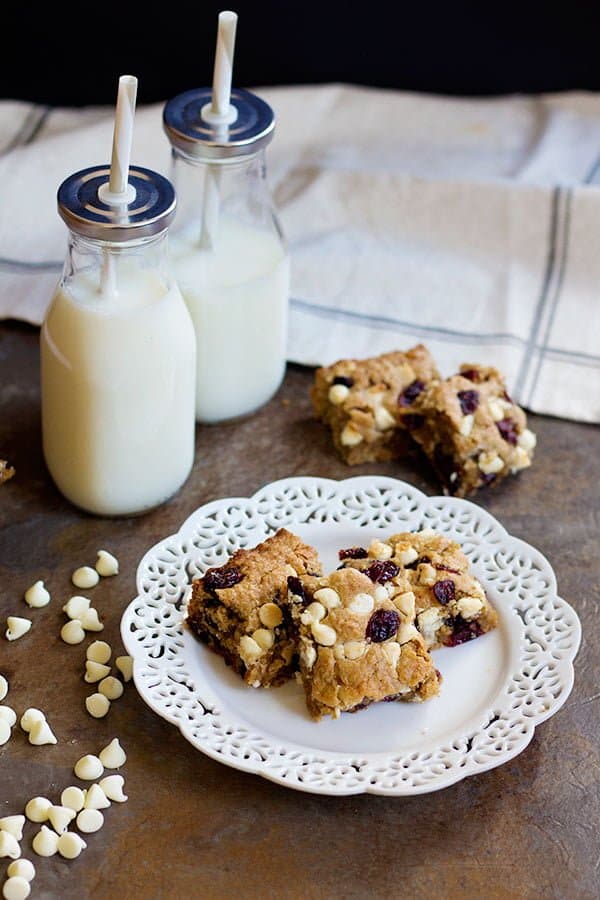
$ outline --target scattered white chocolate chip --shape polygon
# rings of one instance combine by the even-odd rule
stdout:
[[[341,606],[341,602],[339,594],[334,589],[326,587],[315,591],[314,596],[315,600],[321,603],[328,610]]]
[[[24,858],[20,858],[10,863],[7,869],[7,875],[10,877],[19,877],[24,879],[29,882],[33,880],[36,874],[34,865],[28,860]]]
[[[5,634],[6,639],[9,641],[17,640],[29,631],[32,625],[31,620],[15,616],[9,616],[6,621],[7,627]]]
[[[100,576],[97,571],[89,566],[83,566],[74,571],[71,577],[73,584],[80,589],[89,589],[94,587],[98,584]]]
[[[112,650],[109,644],[105,641],[95,640],[88,647],[86,653],[86,659],[101,664],[107,664],[110,660],[112,654]]]
[[[76,813],[84,808],[86,794],[83,790],[76,786],[69,786],[62,791],[61,796],[61,805],[72,810]]]
[[[11,707],[4,705],[0,705],[0,720],[4,720],[11,728],[15,725],[17,717],[15,711]]]
[[[50,601],[51,597],[42,580],[37,580],[32,586],[28,588],[24,595],[25,602],[32,608],[41,608],[46,606]]]
[[[24,815],[13,815],[1,818],[0,819],[0,831],[4,831],[9,833],[18,841],[22,841],[23,831],[23,827],[26,821]]]
[[[363,441],[363,437],[357,429],[351,424],[347,424],[340,435],[341,445],[351,447],[359,445]]]
[[[471,413],[463,417],[459,427],[460,434],[466,437],[470,435],[473,427],[474,421],[474,417]]]
[[[421,612],[417,617],[418,627],[428,647],[435,643],[438,630],[442,623],[443,619],[437,607],[431,607]]]
[[[29,743],[36,746],[40,746],[52,744],[57,744],[57,739],[51,729],[47,721],[45,719],[42,721],[35,721],[29,732]]]
[[[374,412],[375,424],[380,431],[386,431],[396,426],[396,420],[383,405],[377,405]]]
[[[520,446],[515,447],[515,453],[512,461],[511,470],[514,473],[531,465],[531,459],[527,452]]]
[[[93,718],[103,718],[109,712],[110,706],[110,700],[102,693],[97,692],[87,697],[85,701],[85,705],[88,712]]]
[[[98,686],[99,692],[105,696],[108,700],[112,701],[120,698],[124,692],[124,688],[122,682],[113,676],[109,676],[102,679]]]
[[[79,619],[83,613],[89,609],[91,603],[90,599],[82,596],[74,595],[76,596],[71,597],[65,606],[63,606],[63,612],[65,612],[70,619]]]
[[[77,834],[73,832],[65,832],[59,836],[57,843],[57,848],[60,855],[67,859],[76,859],[87,846],[86,842]]]
[[[483,606],[483,602],[479,597],[471,596],[464,596],[456,601],[456,607],[463,619],[470,620],[480,612]]]
[[[334,405],[340,405],[348,396],[350,392],[348,386],[341,384],[334,384],[329,388],[328,395],[329,401]]]
[[[347,609],[353,612],[361,614],[365,614],[373,610],[374,604],[374,599],[370,594],[364,593],[357,593],[347,605]]]
[[[26,900],[32,890],[28,880],[19,876],[10,876],[5,882],[2,889],[2,893],[4,900]]]
[[[94,833],[101,829],[104,823],[104,816],[98,809],[84,809],[78,814],[76,822],[77,828],[84,833]]]
[[[7,679],[2,675],[0,675],[0,701],[5,699],[8,693],[8,689],[9,687]]]
[[[75,818],[76,814],[74,810],[68,807],[56,805],[52,805],[48,813],[48,819],[56,832],[60,834],[66,831],[71,821]]]
[[[35,708],[27,708],[23,714],[20,721],[20,725],[23,731],[29,732],[35,723],[47,720],[44,714],[41,710]]]
[[[411,591],[407,591],[394,596],[393,601],[396,608],[408,618],[413,619],[415,615],[415,594]]]
[[[409,565],[417,559],[419,554],[414,547],[410,546],[400,549],[396,549],[395,557],[402,566]]]
[[[85,638],[85,632],[79,619],[72,619],[63,625],[60,632],[61,639],[66,643],[70,645],[75,645],[81,643]]]
[[[353,660],[361,658],[366,651],[367,647],[365,642],[361,641],[349,641],[344,644],[344,654],[346,658]]]
[[[96,683],[110,675],[111,667],[88,659],[85,664],[85,672],[84,679],[86,683]]]
[[[239,653],[241,658],[247,665],[251,665],[263,654],[263,650],[253,638],[247,635],[243,635],[240,639],[239,646]]]
[[[303,642],[300,652],[300,657],[303,664],[308,670],[312,669],[317,659],[317,652],[313,645]]]
[[[104,768],[99,758],[93,755],[89,754],[79,759],[74,766],[74,774],[79,778],[83,780],[94,780],[98,778],[103,774]]]
[[[326,613],[325,607],[317,601],[314,601],[307,607],[301,615],[301,622],[306,625],[309,625],[313,623],[318,622],[325,617]]]
[[[316,642],[324,646],[333,646],[337,639],[337,633],[333,628],[320,622],[313,622],[311,626],[311,632],[313,637]]]
[[[378,540],[374,540],[370,545],[368,549],[368,553],[369,557],[377,559],[386,560],[390,559],[392,557],[393,553],[392,547],[388,544]]]
[[[99,754],[99,758],[105,768],[112,769],[118,768],[125,764],[127,758],[126,754],[121,745],[118,738],[114,738]]]
[[[341,643],[336,643],[333,647],[333,652],[335,659],[341,660],[346,658],[345,653],[344,645],[340,644]]]
[[[124,681],[127,682],[131,681],[133,674],[133,657],[126,655],[124,656],[116,657],[115,663],[117,668],[121,673]]]
[[[481,453],[478,458],[478,468],[485,474],[495,474],[501,471],[504,467],[504,463],[501,457],[493,451],[487,451]]]
[[[389,598],[388,587],[384,585],[378,584],[375,588],[374,593],[374,597],[377,602],[381,603]]]
[[[49,811],[52,805],[48,799],[39,796],[33,798],[26,804],[25,811],[25,815],[31,822],[40,823],[47,821]]]
[[[59,838],[57,834],[46,826],[42,825],[41,829],[34,837],[32,843],[32,847],[35,853],[43,857],[50,857],[56,854]]]
[[[392,668],[396,669],[400,657],[401,651],[400,645],[394,641],[392,642],[387,642],[382,644],[382,651]]]
[[[86,796],[84,806],[85,809],[102,809],[110,807],[110,800],[101,785],[94,783],[90,787],[86,793]]]
[[[417,639],[422,640],[421,634],[413,624],[405,623],[399,627],[396,637],[397,642],[401,645],[409,641]]]
[[[504,417],[504,409],[502,404],[499,399],[492,398],[488,402],[488,408],[491,416],[494,421],[501,421]]]
[[[82,627],[87,631],[97,632],[103,630],[104,626],[100,621],[97,610],[91,606],[81,614],[80,619]]]
[[[14,859],[18,859],[22,853],[18,842],[14,836],[8,831],[0,831],[0,858],[7,857]]]
[[[115,802],[124,802],[129,798],[123,793],[124,779],[122,775],[111,775],[105,777],[100,781],[99,785],[106,797]]]
[[[267,602],[259,609],[259,616],[260,622],[268,628],[274,628],[280,625],[283,620],[282,612],[278,605],[272,602]]]
[[[261,628],[254,631],[251,638],[256,642],[261,649],[265,651],[271,649],[274,643],[274,633],[268,629]]]
[[[0,719],[0,746],[8,742],[11,736],[11,727],[8,722],[4,719]]]
[[[517,445],[527,452],[529,452],[534,449],[537,443],[537,438],[534,432],[527,428],[525,428],[522,433],[517,437]]]
[[[429,586],[433,585],[437,579],[437,573],[435,568],[430,563],[421,563],[418,568],[418,583],[422,585]]]
[[[97,553],[97,560],[95,566],[96,572],[103,577],[109,577],[117,575],[119,572],[119,563],[115,556],[104,550],[99,550]]]

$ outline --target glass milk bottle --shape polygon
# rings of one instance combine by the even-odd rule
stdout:
[[[111,516],[140,513],[163,502],[177,491],[190,473],[194,455],[195,339],[190,315],[168,268],[167,231],[175,210],[175,194],[170,181],[149,170],[131,167],[129,180],[130,202],[114,207],[102,202],[102,187],[110,174],[107,166],[78,171],[62,184],[58,193],[58,210],[69,229],[68,254],[63,274],[45,317],[41,334],[41,371],[43,446],[47,466],[59,490],[75,505],[95,514]]]
[[[178,221],[170,243],[174,271],[194,322],[197,344],[196,416],[200,422],[213,423],[246,415],[258,409],[273,396],[280,384],[285,370],[289,282],[289,258],[266,182],[265,148],[274,134],[274,116],[270,107],[258,97],[244,90],[232,90],[230,124],[212,123],[201,118],[211,101],[211,88],[187,91],[167,103],[164,112],[164,127],[172,145],[173,177],[178,193]]]

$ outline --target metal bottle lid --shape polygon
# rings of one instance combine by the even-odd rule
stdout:
[[[212,88],[207,87],[185,91],[166,103],[163,113],[163,126],[172,145],[189,157],[209,161],[226,160],[254,154],[268,144],[273,137],[275,122],[273,110],[266,102],[249,91],[238,89],[231,90],[230,107],[233,113],[228,123],[211,122],[202,116],[202,111],[209,108],[212,96]]]
[[[107,165],[91,167],[72,174],[59,187],[57,196],[58,212],[69,228],[76,233],[89,238],[113,242],[124,242],[158,234],[168,227],[174,216],[176,204],[175,191],[170,181],[154,171],[139,167],[131,167],[129,171],[129,185],[133,190],[128,202],[118,205],[109,204],[102,200],[102,187],[107,184],[111,168]]]

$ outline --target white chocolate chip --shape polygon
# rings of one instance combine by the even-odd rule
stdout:
[[[336,643],[333,648],[334,659],[338,660],[345,659],[345,653],[343,644]]]
[[[17,640],[29,631],[32,625],[31,620],[25,618],[14,616],[9,616],[6,621],[7,627],[5,634],[6,639],[9,641]]]
[[[97,554],[97,560],[95,566],[96,572],[103,577],[109,577],[117,575],[119,572],[119,567],[118,560],[110,553],[104,550],[99,550]]]
[[[504,417],[504,409],[502,404],[498,398],[493,398],[488,401],[488,408],[491,416],[494,421],[501,421]]]
[[[465,621],[473,618],[480,612],[483,607],[483,602],[479,597],[471,596],[464,596],[456,601],[456,608]]]
[[[395,595],[393,599],[394,604],[398,610],[406,616],[410,620],[414,619],[415,613],[415,595],[413,591],[407,591],[402,593]]]
[[[319,602],[328,610],[341,606],[341,602],[339,594],[332,588],[325,587],[318,590],[314,593],[315,600]]]
[[[73,832],[67,832],[59,836],[57,844],[57,848],[60,855],[67,859],[76,859],[87,846],[86,842],[77,834]]]
[[[7,879],[4,884],[2,889],[2,893],[4,900],[25,900],[30,895],[31,889],[28,879],[18,876],[12,876]]]
[[[115,738],[99,753],[99,758],[106,769],[115,769],[120,767],[125,764],[127,757],[117,737]]]
[[[470,435],[473,427],[474,421],[474,417],[471,413],[463,417],[460,424],[459,428],[460,434],[466,437]]]
[[[370,594],[364,593],[357,593],[347,605],[347,609],[355,613],[364,614],[371,612],[374,606],[374,599]]]
[[[84,677],[85,683],[94,683],[98,682],[110,674],[111,669],[110,667],[92,660],[88,659],[85,664],[86,671]]]
[[[437,579],[437,574],[435,569],[430,563],[421,563],[418,568],[418,583],[422,585],[429,586],[433,585]]]
[[[417,559],[419,555],[415,548],[411,546],[401,549],[396,549],[395,556],[400,565],[405,566],[409,565]]]
[[[263,654],[263,650],[251,636],[244,635],[240,638],[239,649],[240,656],[246,665],[251,665]]]
[[[102,809],[110,807],[110,800],[101,784],[93,783],[86,793],[86,796],[84,806],[85,809]],[[107,780],[104,778],[103,782]]]
[[[81,643],[85,638],[85,632],[79,619],[72,619],[63,625],[60,632],[61,639],[66,643],[70,645],[75,645]]]
[[[7,875],[10,877],[19,877],[24,879],[29,882],[33,880],[36,874],[34,865],[28,860],[24,858],[21,858],[10,863],[7,869]]]
[[[480,454],[478,458],[478,468],[485,474],[495,474],[501,471],[504,467],[504,463],[501,457],[493,451],[487,451]]]
[[[104,771],[103,765],[98,757],[88,754],[79,759],[74,766],[74,774],[79,778],[83,780],[94,780],[100,777]]]
[[[56,854],[59,838],[57,834],[46,826],[42,825],[41,829],[34,837],[32,843],[32,848],[37,855],[44,857],[50,857]]]
[[[78,814],[76,822],[77,828],[84,833],[94,833],[101,829],[104,823],[104,816],[98,809],[84,809]]]
[[[63,611],[67,614],[70,619],[79,619],[90,607],[90,599],[85,597],[76,595],[69,599],[69,601],[63,607]]]
[[[74,571],[71,577],[73,584],[80,589],[89,589],[94,587],[98,584],[100,576],[97,571],[89,566],[83,566]]]
[[[113,676],[108,676],[100,681],[98,688],[100,693],[104,695],[107,699],[111,701],[119,699],[125,690],[121,681]]]
[[[21,841],[23,834],[23,827],[25,823],[25,815],[13,815],[1,818],[0,819],[0,831],[4,831],[10,833],[17,841]]]
[[[86,653],[86,659],[101,664],[107,664],[110,660],[112,654],[112,650],[110,646],[107,642],[99,640],[94,640],[88,647]]]
[[[11,736],[11,727],[8,722],[4,719],[0,719],[0,746],[1,746],[7,743]]]
[[[33,798],[26,804],[25,811],[25,815],[31,822],[40,823],[47,821],[49,811],[52,805],[48,799],[39,796]]]
[[[341,443],[344,446],[352,447],[360,444],[363,440],[362,434],[351,424],[347,424],[343,430],[340,437]]]
[[[62,791],[61,796],[61,805],[70,809],[76,813],[84,808],[86,792],[76,786],[69,786]]]
[[[66,831],[71,821],[75,818],[76,814],[74,810],[68,807],[56,805],[51,805],[48,815],[48,819],[56,832],[60,834]]]
[[[443,622],[443,617],[437,607],[431,607],[421,612],[417,617],[418,627],[427,645],[430,646],[436,642],[437,632]]]
[[[511,472],[516,472],[528,467],[531,465],[531,459],[526,451],[520,446],[516,446],[511,468]]]
[[[334,405],[341,405],[348,396],[350,392],[349,388],[345,385],[341,384],[334,384],[329,388],[328,397],[329,401]]]
[[[374,593],[374,597],[375,601],[381,603],[388,599],[389,599],[390,594],[388,590],[388,586],[379,584],[375,588]]]
[[[99,785],[106,797],[115,802],[124,802],[129,798],[123,793],[124,779],[122,775],[111,775],[102,779]]]
[[[252,638],[264,652],[272,648],[274,641],[274,633],[268,629],[261,628],[254,631],[252,635]]]
[[[418,533],[420,537],[433,538],[437,536],[436,530],[430,527],[426,527],[428,528],[421,529]]]
[[[41,608],[46,606],[50,601],[51,597],[42,580],[37,580],[32,586],[28,588],[24,595],[25,602],[32,608]]]
[[[273,629],[281,625],[283,618],[282,612],[278,605],[272,602],[267,602],[259,609],[259,616],[260,622],[268,628]]]
[[[421,640],[421,635],[417,628],[412,623],[406,623],[401,625],[397,632],[396,639],[399,645],[403,644],[416,639]]]
[[[377,427],[380,431],[386,431],[396,426],[396,421],[387,409],[382,405],[378,405],[375,409],[374,413],[375,423]]]
[[[90,608],[81,614],[80,619],[82,627],[87,631],[97,632],[103,630],[104,626],[100,621],[97,610],[91,606]]]
[[[326,616],[326,610],[324,606],[316,600],[307,607],[301,615],[301,620],[302,624],[307,625],[318,622]]]
[[[337,639],[337,633],[333,628],[320,622],[313,622],[311,626],[311,632],[313,637],[316,642],[324,646],[333,646]]]
[[[38,721],[33,724],[29,732],[29,743],[36,746],[40,746],[52,744],[57,744],[57,739],[55,736],[46,720]]]
[[[536,434],[526,427],[517,439],[517,445],[527,452],[529,452],[534,449],[537,443]]]
[[[7,679],[2,675],[0,675],[0,701],[5,699],[8,693],[8,689],[9,687]]]
[[[95,718],[102,718],[108,714],[110,707],[110,700],[102,693],[96,692],[86,698],[85,703],[86,709],[91,716]]]
[[[390,545],[380,541],[375,540],[369,545],[368,552],[369,557],[377,559],[386,560],[390,559],[393,555],[393,551]]]
[[[382,643],[382,652],[394,670],[397,668],[397,665],[400,658],[401,650],[399,643],[394,641],[390,642]]]
[[[309,670],[313,668],[317,658],[317,652],[313,645],[303,642],[300,652],[301,663]]]
[[[36,708],[27,708],[23,714],[20,721],[20,725],[23,731],[30,732],[30,731],[35,723],[46,720],[44,713],[40,710]]]
[[[11,729],[15,725],[17,717],[15,711],[10,707],[6,705],[0,705],[0,719],[6,722]]]
[[[18,842],[14,836],[7,831],[0,831],[0,858],[9,857],[13,859],[18,859],[22,853]]]
[[[366,643],[362,641],[349,641],[344,644],[344,651],[345,657],[351,660],[355,660],[360,658],[365,654],[367,647]]]
[[[131,681],[133,674],[133,659],[131,656],[125,655],[116,658],[115,662],[116,668],[120,671],[124,681],[127,682]]]

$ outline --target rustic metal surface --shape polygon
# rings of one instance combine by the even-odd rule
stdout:
[[[12,613],[31,616],[35,623],[30,633],[12,645],[0,637],[0,669],[11,681],[7,702],[20,713],[29,705],[42,708],[60,740],[56,747],[31,748],[19,727],[0,752],[0,816],[21,812],[27,799],[43,794],[57,803],[62,789],[73,782],[72,765],[83,753],[98,752],[114,735],[120,738],[129,756],[124,772],[130,802],[107,809],[104,829],[88,838],[88,848],[77,861],[36,858],[29,846],[36,827],[28,823],[22,847],[38,868],[31,897],[91,898],[368,897],[584,898],[597,896],[599,873],[599,709],[597,605],[599,601],[600,431],[594,427],[533,416],[540,447],[532,470],[477,499],[514,533],[546,553],[558,575],[560,591],[581,615],[584,633],[573,694],[559,714],[539,727],[531,746],[511,763],[435,794],[404,800],[365,796],[340,799],[300,794],[222,766],[199,753],[141,702],[131,684],[104,720],[93,720],[84,711],[83,645],[69,647],[59,639],[62,603],[74,592],[69,577],[76,566],[94,562],[98,547],[114,551],[122,564],[119,576],[104,581],[90,594],[107,625],[101,637],[122,653],[118,632],[120,613],[133,595],[135,566],[146,548],[175,529],[196,506],[223,496],[247,496],[271,480],[297,474],[347,478],[350,470],[334,457],[324,430],[312,420],[307,394],[311,373],[292,367],[278,396],[255,417],[241,423],[198,429],[196,466],[188,483],[172,502],[144,517],[118,520],[97,519],[76,511],[56,492],[45,470],[40,449],[37,331],[17,324],[0,326],[0,450],[17,468],[17,477],[0,488],[0,620]],[[406,478],[428,493],[437,492],[426,466],[416,458],[405,464],[366,465],[352,469],[354,475],[374,472]],[[21,598],[24,590],[37,578],[44,578],[54,598],[47,608],[28,612]]]

